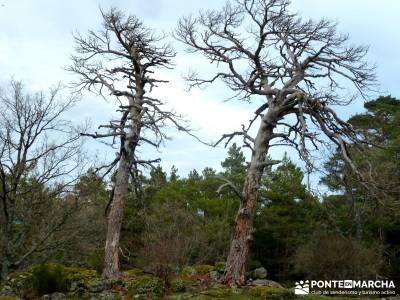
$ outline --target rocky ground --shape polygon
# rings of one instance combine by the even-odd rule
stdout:
[[[295,296],[292,289],[283,287],[278,283],[267,279],[267,273],[265,269],[261,268],[255,270],[249,274],[250,279],[248,285],[242,288],[227,288],[218,282],[225,268],[222,262],[214,266],[202,265],[184,268],[181,274],[172,277],[167,281],[138,269],[124,271],[122,280],[114,281],[103,280],[96,271],[79,268],[67,267],[55,264],[49,264],[33,267],[25,272],[15,272],[9,275],[6,281],[2,282],[0,286],[0,300],[31,299],[55,300],[70,299],[96,299],[113,300],[120,299],[124,300],[135,299],[181,299],[204,300],[221,299],[244,300],[250,299],[259,300],[263,299],[280,300],[287,300],[300,298]],[[316,300],[327,299],[334,300],[357,299],[355,298],[307,296],[303,300]]]

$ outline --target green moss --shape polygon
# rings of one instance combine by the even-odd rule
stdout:
[[[1,286],[1,291],[8,295],[14,295],[22,298],[29,294],[33,293],[34,287],[34,280],[31,272],[24,272],[16,271],[18,272],[13,272],[8,275],[6,279]]]
[[[232,290],[227,288],[219,288],[215,289],[216,288],[203,292],[204,295],[207,295],[216,298],[223,298],[230,299],[230,297],[232,294]]]
[[[80,281],[86,283],[94,279],[99,278],[99,277],[98,273],[94,270],[87,269],[83,268],[73,267],[64,267],[64,272],[66,279],[68,283]]]
[[[179,279],[179,278],[177,279],[173,279],[170,284],[171,284],[171,291],[175,293],[184,292],[186,291],[186,283],[183,279]]]
[[[204,295],[199,295],[197,296],[192,297],[189,299],[194,300],[205,300],[216,299],[210,296]]]
[[[214,266],[208,265],[197,265],[193,267],[196,272],[196,274],[202,275],[206,275],[207,274],[212,270],[214,269]]]
[[[196,271],[194,267],[188,266],[187,266],[182,269],[181,274],[184,277],[190,277],[196,275]]]
[[[257,286],[255,287],[251,287],[248,291],[249,296],[266,298],[272,300],[285,300],[296,299],[296,297],[292,291],[287,289],[280,288],[276,288],[261,286]]]
[[[134,269],[127,270],[122,272],[123,276],[127,278],[137,277],[140,276],[144,275],[144,274],[143,270],[142,270],[138,268],[132,268]]]
[[[9,296],[0,296],[0,300],[17,300],[20,299],[15,297]]]
[[[24,287],[32,287],[32,273],[30,272],[21,272],[17,271],[9,274],[4,282],[3,281],[2,287],[8,285],[18,285],[19,288]]]
[[[136,279],[130,282],[128,289],[128,294],[131,298],[135,298],[136,295],[151,297],[153,298],[162,296],[165,288],[164,283],[161,279],[153,276],[148,275],[144,275],[139,277]]]

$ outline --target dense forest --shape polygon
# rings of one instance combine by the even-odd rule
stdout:
[[[103,23],[98,30],[74,34],[75,48],[68,71],[77,78],[67,90],[59,86],[40,92],[27,90],[22,82],[13,79],[0,89],[0,262],[1,270],[0,299],[38,299],[132,299],[136,298],[205,299],[295,299],[291,289],[301,280],[390,280],[400,286],[400,100],[389,95],[370,97],[376,84],[374,69],[365,60],[367,47],[350,45],[346,35],[340,35],[334,22],[303,20],[288,10],[289,0],[240,0],[229,3],[220,11],[201,12],[198,16],[181,18],[173,34],[176,43],[180,42],[218,66],[209,79],[194,71],[185,78],[190,88],[211,87],[219,79],[236,95],[234,100],[254,103],[255,113],[241,129],[225,134],[215,143],[206,142],[192,131],[187,120],[153,95],[153,89],[161,90],[169,82],[158,77],[159,70],[172,68],[176,53],[168,39],[145,26],[138,18],[115,8],[101,12]],[[227,153],[218,170],[207,165],[184,176],[176,167],[166,170],[159,159],[145,157],[149,148],[161,150],[172,129],[210,147],[224,145]],[[89,92],[114,101],[119,118],[97,128],[68,122],[68,114]],[[91,139],[100,140],[116,156],[104,164],[93,160],[83,143]],[[348,120],[340,119],[338,107],[356,101],[357,97],[344,98],[349,84],[364,101],[364,109],[353,113]],[[275,146],[282,150],[280,160],[272,160],[269,150]],[[325,156],[322,166],[314,162],[316,150]],[[296,158],[286,153],[287,147],[293,148]]]

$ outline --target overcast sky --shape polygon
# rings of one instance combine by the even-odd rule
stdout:
[[[115,6],[129,13],[139,16],[148,26],[169,31],[174,28],[179,17],[207,8],[217,8],[223,5],[224,1],[210,0],[115,0],[111,1],[87,0],[70,0],[66,1],[44,0],[0,0],[0,80],[3,85],[11,76],[24,82],[28,90],[35,91],[46,88],[59,82],[68,83],[73,79],[64,69],[70,64],[69,56],[73,51],[72,32],[77,31],[84,33],[91,29],[99,28],[101,22],[99,7],[106,9],[111,6]],[[353,42],[370,45],[369,61],[376,64],[381,93],[400,97],[400,61],[398,57],[400,46],[400,28],[398,16],[400,9],[400,0],[293,0],[292,9],[307,17],[320,18],[324,17],[338,21],[340,31],[349,33]],[[176,58],[177,67],[173,72],[165,73],[171,83],[161,88],[160,94],[179,112],[187,115],[192,121],[192,127],[197,129],[197,134],[206,140],[217,140],[221,134],[238,129],[242,123],[246,122],[255,110],[254,106],[223,101],[229,94],[221,86],[211,87],[206,91],[194,90],[187,94],[181,75],[190,67],[194,68],[202,63],[201,57],[182,54],[182,46],[177,44],[176,47],[180,54]],[[220,162],[225,156],[226,150],[222,148],[212,149],[200,144],[189,137],[172,133],[173,138],[160,153],[153,154],[162,158],[164,167],[168,169],[173,165],[177,166],[182,175],[194,168],[199,169],[209,166],[219,169]],[[77,108],[68,117],[77,122],[90,118],[95,126],[113,115],[113,105],[91,95],[85,95]],[[342,116],[346,118],[362,110],[362,100],[350,107],[341,110]],[[104,149],[89,142],[90,150],[102,156]],[[280,158],[282,150],[277,149],[273,154],[273,158]]]

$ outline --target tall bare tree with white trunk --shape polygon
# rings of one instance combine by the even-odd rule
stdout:
[[[146,160],[137,157],[137,148],[145,144],[158,149],[166,137],[163,127],[169,124],[183,131],[187,131],[186,127],[180,116],[170,110],[165,109],[163,101],[151,96],[151,92],[158,84],[168,82],[156,78],[155,71],[164,68],[170,68],[171,59],[175,56],[174,50],[167,44],[163,43],[163,36],[158,36],[151,30],[145,27],[141,21],[135,16],[126,16],[118,10],[113,8],[106,13],[102,12],[103,20],[102,30],[96,32],[91,30],[86,37],[75,34],[76,52],[72,57],[73,63],[69,69],[80,77],[74,85],[78,91],[88,90],[99,94],[105,97],[114,97],[119,104],[117,110],[120,114],[120,118],[99,127],[104,133],[82,134],[96,138],[111,138],[111,144],[118,147],[116,158],[108,165],[101,166],[98,171],[103,171],[103,175],[115,171],[115,180],[108,213],[107,229],[103,278],[118,278],[120,274],[119,260],[121,223],[123,219],[124,207],[129,190],[140,166],[150,166],[154,163],[158,163],[160,159]]]
[[[245,285],[245,268],[254,229],[253,224],[260,180],[266,166],[277,163],[266,159],[270,148],[279,145],[293,146],[310,167],[312,163],[312,147],[317,148],[328,141],[333,142],[341,151],[348,163],[355,169],[356,167],[349,156],[346,146],[349,142],[362,142],[353,127],[341,119],[336,112],[335,106],[348,104],[359,95],[364,96],[375,83],[374,68],[368,65],[364,60],[368,47],[349,45],[347,35],[338,33],[336,24],[326,20],[315,21],[302,19],[289,10],[290,0],[234,0],[219,10],[200,12],[197,17],[186,17],[181,19],[175,32],[176,38],[189,46],[189,52],[201,53],[216,66],[216,73],[207,79],[192,71],[187,78],[190,87],[202,86],[221,80],[235,93],[237,99],[259,104],[248,124],[242,126],[241,130],[229,134],[225,134],[217,144],[224,142],[228,143],[235,137],[241,137],[245,146],[251,150],[251,157],[243,190],[240,194],[240,208],[237,215],[223,281],[230,285]],[[354,92],[348,94],[350,86]]]

